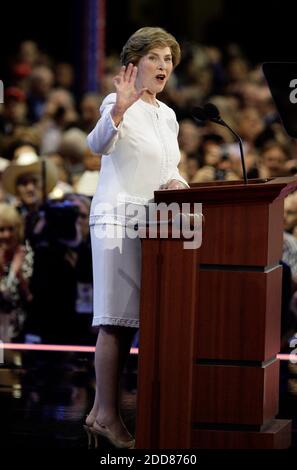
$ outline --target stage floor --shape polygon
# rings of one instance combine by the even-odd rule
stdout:
[[[4,435],[0,442],[0,448],[7,448],[36,449],[45,448],[50,449],[87,448],[87,440],[82,424],[91,405],[94,395],[93,353],[81,351],[53,351],[19,350],[5,349],[4,354],[4,362],[0,367],[0,401],[1,427],[4,431]],[[281,361],[279,418],[293,419],[293,448],[297,447],[297,364],[293,364],[285,360]],[[122,411],[127,426],[130,432],[134,434],[135,430],[137,371],[137,354],[130,355],[123,381]],[[112,448],[103,438],[100,445],[103,450]]]

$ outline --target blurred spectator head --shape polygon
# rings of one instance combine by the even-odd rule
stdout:
[[[216,166],[219,162],[222,156],[222,145],[224,142],[223,138],[219,135],[215,134],[207,134],[202,137],[202,141],[199,149],[200,159],[201,157],[200,164],[201,166],[205,165]]]
[[[83,96],[80,104],[82,121],[82,127],[86,132],[90,132],[95,126],[100,116],[99,109],[100,97],[95,93],[88,93]]]
[[[241,57],[234,57],[229,60],[229,61],[226,68],[227,74],[229,81],[234,82],[243,81],[247,79],[249,69],[248,64],[245,58]]]
[[[87,147],[87,141],[86,139],[87,135],[81,130],[77,128],[72,128],[64,132],[59,149],[59,153],[65,158],[72,164],[83,162],[84,157]]]
[[[218,108],[223,119],[233,126],[235,125],[234,116],[239,109],[240,107],[240,101],[238,97],[236,96],[231,96],[215,95],[210,97],[210,101]]]
[[[10,164],[3,173],[3,188],[9,193],[17,196],[24,205],[29,207],[38,205],[41,203],[42,193],[42,183],[41,179],[42,171],[42,161],[33,151],[20,153],[17,159]],[[52,162],[45,160],[46,170],[46,192],[49,193],[55,185],[57,181],[57,171]]]
[[[264,124],[258,111],[254,108],[246,108],[239,112],[238,127],[238,132],[242,139],[252,145],[256,139],[259,134],[263,131]]]
[[[0,202],[0,248],[5,251],[8,250],[12,250],[19,244],[23,241],[24,231],[24,225],[23,220],[21,216],[14,206],[8,203]]]
[[[33,66],[38,63],[40,52],[37,43],[31,40],[24,40],[20,45],[18,56],[19,62],[27,64],[30,66]]]
[[[48,66],[43,65],[39,65],[34,67],[31,74],[30,79],[30,89],[34,96],[37,96],[42,98],[46,98],[53,86],[54,82],[54,75],[52,71]]]
[[[261,159],[261,163],[264,167],[267,172],[267,177],[272,177],[285,176],[288,172],[286,168],[286,163],[289,157],[289,154],[286,148],[281,144],[275,141],[272,141],[265,144],[260,153]]]
[[[55,82],[57,87],[65,88],[66,89],[70,89],[73,87],[74,83],[74,70],[72,65],[68,63],[58,63],[55,68]]]
[[[264,112],[270,108],[271,102],[271,95],[269,90],[267,86],[254,83],[249,81],[245,81],[241,86],[240,92],[243,99],[243,102],[246,107],[256,107],[259,112]]]
[[[114,92],[114,84],[113,80],[115,75],[118,73],[120,65],[119,60],[117,56],[110,56],[106,58],[105,63],[104,73],[100,84],[100,91],[102,94],[104,96],[110,93]]]
[[[26,98],[25,94],[20,88],[16,87],[8,87],[5,91],[5,97],[4,116],[7,120],[14,124],[23,124],[26,120],[27,109]]]
[[[52,119],[58,124],[65,127],[70,124],[75,122],[77,119],[77,114],[75,108],[75,104],[74,99],[72,95],[69,91],[62,88],[57,88],[50,91],[46,104],[44,108],[44,117]]]
[[[285,198],[284,203],[284,229],[289,232],[292,233],[297,225],[297,192],[295,192],[290,194]]]
[[[185,119],[180,122],[178,139],[180,148],[188,155],[192,155],[197,154],[200,141],[200,132],[197,126],[191,119]]]

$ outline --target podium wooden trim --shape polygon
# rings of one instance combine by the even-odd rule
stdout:
[[[142,268],[136,442],[138,448],[152,449],[173,448],[289,448],[291,437],[291,422],[287,420],[275,420],[278,410],[279,370],[280,324],[282,268],[280,264],[283,240],[283,198],[297,188],[297,177],[262,180],[252,180],[246,185],[241,181],[193,184],[190,189],[161,191],[155,192],[155,203],[179,203],[182,211],[182,203],[201,203],[204,216],[203,239],[200,249],[183,249],[183,238],[142,238]]]

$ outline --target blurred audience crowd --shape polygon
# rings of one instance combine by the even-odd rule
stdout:
[[[59,63],[43,52],[34,41],[23,41],[16,55],[10,58],[4,89],[4,103],[0,107],[0,335],[1,341],[60,342],[83,344],[94,343],[95,333],[91,330],[92,300],[92,267],[88,221],[91,198],[95,191],[100,171],[100,156],[91,152],[86,143],[86,136],[94,127],[99,117],[99,108],[103,97],[114,91],[112,79],[118,71],[118,57],[106,57],[104,73],[98,85],[98,93],[88,92],[82,95],[76,92],[74,67],[68,63]],[[189,183],[202,183],[217,180],[234,180],[242,178],[239,149],[231,133],[225,128],[212,123],[199,123],[192,118],[192,108],[212,101],[219,109],[222,117],[243,139],[248,178],[267,178],[297,174],[297,142],[286,135],[281,124],[260,66],[252,64],[236,43],[222,49],[193,43],[183,43],[182,48],[182,62],[174,72],[166,89],[160,98],[175,110],[179,124],[179,141],[181,152],[180,171]],[[284,344],[296,330],[297,302],[297,192],[285,199],[283,264],[284,268],[283,297],[283,322],[282,329]]]

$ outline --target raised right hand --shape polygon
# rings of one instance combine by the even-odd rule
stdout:
[[[116,102],[112,110],[111,114],[114,121],[117,126],[122,118],[126,110],[140,98],[147,89],[148,88],[142,88],[138,91],[135,84],[137,73],[137,67],[130,63],[127,67],[122,65],[119,75],[115,76],[113,80],[116,90],[117,97]]]

